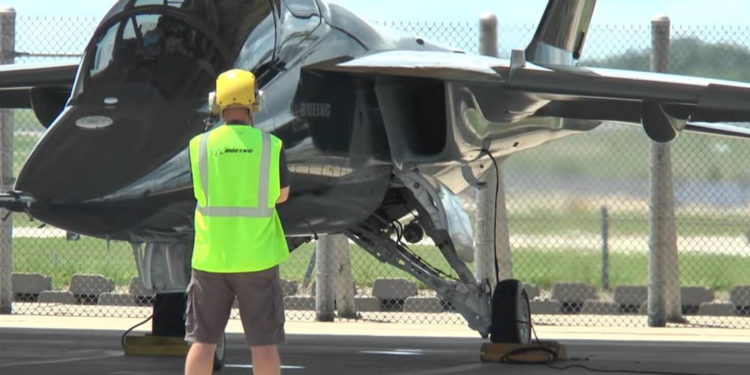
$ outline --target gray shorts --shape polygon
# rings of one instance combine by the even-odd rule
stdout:
[[[277,266],[264,271],[243,273],[210,273],[193,269],[190,283],[187,289],[188,300],[186,314],[186,341],[217,344],[221,342],[235,297],[237,297],[247,344],[251,346],[277,345],[285,341],[284,323],[283,296],[279,281],[279,268]]]

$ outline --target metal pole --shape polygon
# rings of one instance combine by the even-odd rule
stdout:
[[[329,236],[325,235],[320,237],[316,245],[316,297],[315,295],[316,317],[316,321],[332,322],[335,316],[334,312],[335,304],[335,277],[333,257],[334,253]]]
[[[338,315],[340,318],[357,319],[357,314],[354,297],[355,293],[352,272],[350,254],[349,241],[347,237],[343,235],[332,235],[329,239],[329,245],[333,246],[334,253],[336,286],[336,307]]]
[[[8,216],[8,218],[0,223],[0,314],[11,314],[13,298],[12,277],[12,216]],[[0,110],[0,192],[6,192],[12,190],[13,180],[13,110]],[[0,64],[13,64],[15,54],[15,23],[16,13],[14,9],[9,7],[0,7]],[[0,217],[4,217],[10,212],[0,208]]]
[[[609,226],[609,219],[608,210],[606,206],[601,207],[602,219],[602,260],[601,271],[602,287],[605,291],[610,289],[609,282],[609,252],[608,248]]]
[[[480,54],[486,56],[496,57],[499,55],[498,48],[498,20],[495,14],[489,13],[484,13],[480,18]]]
[[[504,187],[502,179],[502,171],[498,168],[500,173],[496,173],[493,165],[483,177],[487,183],[486,188],[476,191],[476,199],[477,205],[476,216],[475,278],[479,281],[487,280],[492,287],[496,284],[495,265],[495,254],[498,261],[498,272],[501,279],[512,278],[512,265]],[[480,18],[480,51],[482,55],[498,57],[498,24],[496,15],[487,13]]]
[[[651,147],[651,192],[650,215],[649,260],[648,315],[648,325],[652,327],[664,327],[668,321],[681,321],[679,281],[679,266],[677,260],[676,233],[671,165],[671,145],[652,142]],[[667,72],[669,60],[670,22],[669,17],[658,15],[652,19],[652,47],[651,70],[655,72]]]

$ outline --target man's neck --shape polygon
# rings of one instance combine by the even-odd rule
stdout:
[[[227,119],[223,121],[225,124],[240,125],[246,125],[250,126],[252,123],[252,121],[251,120],[243,119]]]

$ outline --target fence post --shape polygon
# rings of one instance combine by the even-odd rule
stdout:
[[[344,318],[353,319],[357,318],[357,314],[354,297],[355,291],[354,289],[355,285],[353,280],[350,254],[349,241],[347,237],[343,235],[337,234],[330,237],[329,244],[333,246],[334,252],[336,287],[336,309],[339,317]]]
[[[8,216],[7,220],[0,222],[0,314],[12,314],[13,291],[12,282],[12,216]],[[13,110],[3,109],[0,114],[0,192],[6,192],[12,190],[13,180]],[[16,13],[14,9],[9,7],[0,7],[0,64],[13,64],[15,55],[15,25]],[[0,208],[0,217],[4,217],[10,212]]]
[[[608,247],[609,227],[609,218],[608,209],[605,205],[601,207],[602,223],[601,227],[602,235],[602,255],[601,276],[602,290],[610,290],[609,281],[609,251]]]
[[[498,271],[501,279],[512,278],[512,266],[504,186],[501,169],[496,173],[494,166],[490,166],[484,177],[487,184],[484,189],[477,190],[476,195],[477,208],[475,215],[476,220],[475,243],[475,276],[478,281],[488,280],[492,288],[497,283],[494,266],[495,258],[492,254],[496,251]],[[480,51],[482,55],[498,57],[498,25],[497,18],[494,14],[486,13],[480,18]]]
[[[648,325],[652,327],[664,327],[668,321],[682,321],[679,280],[679,266],[677,260],[676,233],[671,165],[671,145],[666,143],[651,142],[651,192],[650,217],[649,262],[648,313]],[[652,43],[651,70],[655,72],[664,72],[668,71],[670,33],[670,19],[660,14],[652,18]]]
[[[334,320],[335,294],[335,277],[333,257],[335,253],[332,244],[331,237],[327,235],[322,235],[319,239],[316,245],[316,275],[315,298],[316,320],[319,321],[330,322]]]

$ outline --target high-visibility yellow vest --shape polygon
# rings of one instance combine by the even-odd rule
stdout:
[[[209,132],[193,137],[189,145],[194,192],[197,202],[195,214],[195,237],[192,260],[192,267],[198,270],[217,273],[232,273],[261,271],[278,265],[288,257],[289,253],[280,220],[275,209],[275,203],[280,194],[279,160],[282,142],[274,136],[246,125],[222,125]]]

